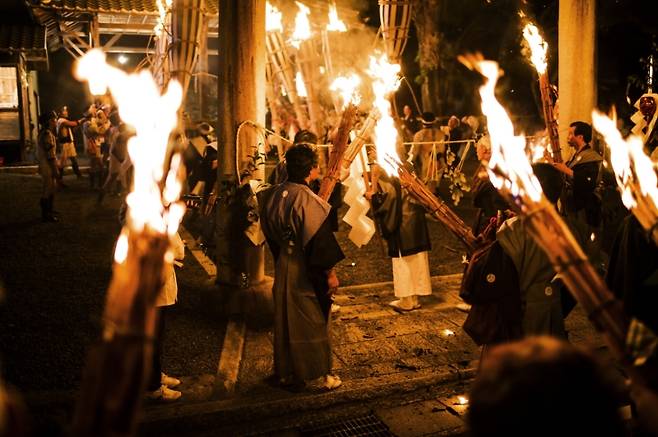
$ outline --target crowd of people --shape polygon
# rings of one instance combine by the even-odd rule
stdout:
[[[77,135],[82,135],[82,143],[89,161],[88,181],[90,189],[96,192],[100,203],[108,191],[119,193],[126,190],[130,183],[132,165],[127,150],[127,142],[131,134],[127,125],[121,121],[116,110],[109,105],[96,102],[86,109],[83,116],[76,120],[70,120],[68,106],[63,106],[57,111],[48,111],[41,115],[37,155],[39,166],[39,172],[43,181],[43,189],[40,203],[42,221],[47,222],[56,222],[60,219],[54,208],[55,191],[69,187],[64,181],[65,169],[70,164],[76,177],[81,180],[84,176],[79,166],[76,139]]]
[[[551,435],[568,421],[591,431],[601,424],[594,435],[623,435],[617,409],[624,401],[601,376],[600,366],[591,355],[570,345],[564,321],[576,303],[543,250],[530,236],[523,218],[514,216],[482,170],[491,156],[491,146],[476,117],[450,117],[446,126],[438,127],[438,118],[429,111],[416,118],[407,105],[397,123],[402,140],[412,145],[403,149],[416,173],[434,192],[443,172],[467,158],[467,144],[474,144],[481,165],[473,178],[473,202],[478,212],[471,229],[483,241],[487,241],[485,256],[471,254],[471,263],[466,269],[461,295],[471,307],[463,329],[483,348],[479,375],[472,389],[470,421],[473,435],[501,435],[506,430],[521,430],[560,415],[555,406],[566,389],[592,402],[579,415],[564,414],[536,435]],[[280,161],[270,179],[271,187],[261,192],[258,199],[260,224],[275,262],[274,290],[274,381],[287,389],[301,390],[312,380],[331,391],[343,383],[332,371],[330,331],[333,296],[340,284],[334,267],[344,256],[335,237],[342,189],[338,183],[329,203],[318,197],[320,160],[315,146],[319,141],[315,134],[300,129],[289,147],[279,144]],[[532,166],[547,199],[556,206],[590,260],[625,307],[626,314],[658,333],[654,309],[658,293],[658,250],[634,217],[616,203],[617,211],[606,211],[600,197],[606,178],[605,158],[595,144],[591,125],[575,119],[568,128],[569,157],[564,163],[549,156]],[[67,107],[44,115],[39,140],[39,168],[44,182],[41,203],[43,221],[57,221],[52,201],[57,187],[63,187],[63,169],[70,163],[77,177],[82,177],[76,156],[74,131],[80,128],[90,161],[89,182],[100,200],[119,181],[124,190],[130,179],[130,161],[126,145],[131,132],[109,105],[92,105],[79,120],[69,120]],[[379,174],[365,193],[391,258],[395,299],[389,304],[400,314],[419,309],[424,296],[432,294],[428,257],[431,247],[425,209],[401,185],[397,178]],[[183,156],[188,171],[187,192],[207,200],[216,186],[217,146],[210,123],[200,123],[188,131],[189,144]],[[656,430],[645,408],[657,408],[658,372],[655,356],[645,363],[646,381],[632,385],[630,394],[647,429]],[[637,103],[638,113],[633,119],[645,143],[646,153],[656,159],[656,95],[646,93]],[[164,374],[157,359],[149,388],[154,397],[171,401],[181,395],[171,388],[179,381]],[[615,234],[614,244],[602,244],[604,234]],[[607,421],[588,425],[600,413]],[[175,295],[164,300],[163,306],[175,302]],[[522,411],[522,420],[514,420],[514,411]]]
[[[473,435],[496,435],[526,433],[537,423],[552,422],[531,435],[552,435],[570,428],[594,435],[626,435],[619,407],[631,399],[637,417],[648,432],[658,432],[652,412],[658,410],[658,368],[655,355],[647,359],[641,370],[646,379],[630,381],[630,390],[622,393],[609,380],[595,356],[570,344],[565,319],[577,303],[546,255],[527,230],[524,218],[515,216],[482,170],[492,155],[487,133],[477,140],[476,154],[482,164],[474,179],[473,200],[478,212],[472,231],[486,244],[486,256],[472,257],[464,277],[462,296],[471,306],[463,329],[482,347],[480,371],[472,389],[470,423]],[[333,238],[321,237],[331,206],[315,196],[309,186],[317,171],[317,159],[306,144],[294,144],[285,154],[288,179],[280,180],[262,197],[268,199],[261,206],[261,223],[276,262],[274,294],[276,313],[275,332],[275,373],[282,383],[293,380],[297,386],[324,374],[327,389],[333,387],[327,353],[330,319],[326,304],[338,282],[332,267],[343,257]],[[617,211],[606,211],[600,196],[609,181],[602,153],[593,140],[592,125],[575,119],[568,128],[566,161],[554,160],[548,153],[532,166],[547,199],[555,206],[592,263],[624,306],[627,315],[656,331],[655,303],[657,286],[658,256],[647,256],[658,250],[637,221],[616,201]],[[404,190],[397,178],[379,174],[366,194],[391,256],[395,299],[389,304],[402,314],[422,307],[422,297],[431,294],[427,254],[431,251],[424,208]],[[412,138],[409,160],[424,183],[430,182],[436,171],[451,165],[449,154],[459,159],[459,143],[449,143],[453,138],[476,140],[477,120],[450,118],[446,130],[435,127],[437,120],[433,113],[423,113],[419,120],[413,119],[407,106],[399,128],[405,138]],[[651,132],[655,118],[655,100],[652,108],[645,94],[636,106],[645,123],[646,153],[656,155]],[[566,415],[559,401],[568,392],[588,405]],[[602,245],[602,233],[615,233],[614,244]],[[307,156],[302,170],[295,167],[292,180],[289,172],[299,163],[299,155]],[[318,252],[318,240],[324,241],[327,256]],[[469,134],[458,126],[468,124]]]

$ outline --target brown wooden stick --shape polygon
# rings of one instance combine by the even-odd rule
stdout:
[[[539,75],[539,83],[543,114],[550,144],[552,157],[554,162],[562,162],[561,148],[560,145],[557,121],[554,115],[554,106],[551,99],[550,88],[550,83],[548,77],[548,73],[546,72]]]
[[[85,436],[110,436],[133,435],[136,430],[139,407],[144,396],[152,358],[156,311],[155,301],[163,286],[164,257],[169,245],[168,237],[148,230],[138,233],[130,232],[127,258],[123,263],[114,265],[113,276],[107,293],[102,340],[89,351],[83,377],[81,394],[76,407],[73,425],[74,435]]]
[[[330,156],[326,174],[322,181],[318,195],[324,200],[327,201],[331,195],[336,184],[340,177],[340,171],[344,156],[347,149],[347,143],[349,139],[349,134],[353,127],[356,120],[356,114],[357,110],[356,106],[350,103],[343,112],[338,129],[332,141],[333,145]]]

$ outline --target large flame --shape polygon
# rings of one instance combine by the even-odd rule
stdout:
[[[329,22],[326,28],[327,31],[347,32],[347,28],[343,21],[339,19],[335,3],[329,6]]]
[[[523,30],[523,36],[530,46],[531,52],[531,61],[540,75],[545,73],[547,69],[547,60],[546,62],[548,46],[544,39],[541,36],[537,27],[533,23],[528,23]]]
[[[127,221],[129,229],[139,232],[147,228],[160,233],[172,235],[176,232],[184,210],[183,204],[177,201],[181,188],[179,177],[180,157],[174,155],[162,191],[160,185],[164,176],[163,167],[167,154],[167,149],[170,132],[177,126],[177,112],[182,100],[182,89],[178,81],[172,80],[166,92],[162,94],[148,71],[143,71],[133,74],[128,74],[107,64],[105,54],[99,50],[91,50],[78,61],[75,74],[78,79],[88,81],[91,92],[95,94],[103,94],[109,89],[118,107],[121,119],[134,127],[136,135],[129,139],[128,150],[134,169],[134,184],[132,192],[127,196],[128,210]],[[118,244],[116,257],[119,261],[124,249]]]
[[[357,93],[357,89],[361,82],[361,78],[356,74],[353,73],[349,76],[342,76],[335,79],[330,86],[330,90],[338,92],[342,99],[344,108],[349,103],[358,105],[360,98],[359,94]]]
[[[276,7],[272,5],[268,2],[266,2],[266,32],[276,31],[283,32],[282,19],[282,13]]]
[[[303,79],[301,72],[297,71],[295,78],[295,82],[297,94],[300,97],[308,97],[308,95],[304,80]]]
[[[636,135],[632,135],[624,140],[617,128],[614,120],[595,110],[592,113],[593,127],[603,135],[610,150],[610,158],[617,182],[622,192],[622,201],[629,210],[635,208],[638,204],[632,189],[633,185],[639,186],[641,195],[650,199],[658,207],[658,182],[654,166],[650,158],[644,153],[642,139]]]
[[[302,41],[308,40],[311,36],[311,29],[310,22],[308,16],[310,14],[310,10],[307,6],[297,1],[295,2],[299,9],[295,19],[295,29],[291,38],[291,43],[294,47],[299,48]]]
[[[540,201],[542,194],[541,187],[533,172],[525,152],[525,137],[514,135],[514,127],[507,113],[495,96],[495,88],[499,74],[498,64],[494,61],[478,60],[474,66],[487,80],[479,90],[482,100],[482,110],[487,119],[487,123],[491,144],[491,158],[488,165],[488,172],[492,183],[498,188],[506,186],[515,197],[525,193],[534,201]]]
[[[374,130],[374,136],[377,152],[377,160],[379,165],[390,175],[396,174],[396,168],[390,164],[386,158],[392,158],[394,161],[399,162],[399,158],[396,147],[398,134],[394,121],[391,115],[391,105],[387,97],[399,87],[400,81],[399,73],[401,68],[399,64],[390,64],[386,55],[382,55],[379,59],[371,56],[368,73],[373,79],[372,86],[375,97],[374,105],[377,109],[380,115]]]

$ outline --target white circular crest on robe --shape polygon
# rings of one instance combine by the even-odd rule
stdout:
[[[642,138],[643,144],[646,144],[650,137],[652,131],[658,118],[658,108],[654,113],[652,119],[647,123],[640,109],[640,102],[643,97],[652,97],[658,107],[658,94],[652,93],[645,93],[632,105],[638,110],[631,116],[631,120],[636,125],[631,130],[632,133]],[[648,126],[645,133],[643,132],[644,128]]]

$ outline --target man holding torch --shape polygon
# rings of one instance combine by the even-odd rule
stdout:
[[[546,158],[558,170],[566,175],[565,185],[561,198],[561,213],[570,219],[574,225],[588,235],[592,235],[601,222],[601,205],[600,200],[595,194],[602,158],[590,145],[592,137],[592,126],[582,121],[576,121],[570,124],[567,142],[575,151],[571,158],[565,163],[553,161],[550,155],[546,153]],[[588,251],[590,258],[593,251]]]

